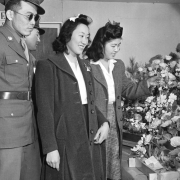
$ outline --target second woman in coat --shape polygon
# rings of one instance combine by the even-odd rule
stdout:
[[[103,141],[107,138],[109,127],[108,121],[95,106],[94,98],[93,81],[90,65],[86,62],[78,58],[78,55],[82,53],[89,41],[89,30],[88,26],[92,20],[88,17],[84,15],[78,15],[80,16],[70,18],[65,22],[61,29],[59,37],[54,41],[53,46],[54,51],[56,51],[56,55],[51,56],[46,60],[40,61],[37,63],[36,76],[36,91],[38,114],[37,112],[38,123],[42,145],[45,160],[43,165],[42,180],[105,180],[106,170],[105,165],[105,146]]]
[[[114,180],[121,180],[121,166],[122,144],[122,117],[121,98],[122,96],[129,99],[133,99],[137,98],[141,96],[146,96],[150,95],[148,88],[148,83],[150,86],[150,83],[156,81],[156,78],[149,79],[147,82],[145,81],[136,84],[127,79],[125,72],[125,67],[123,61],[114,59],[116,54],[120,50],[121,40],[123,29],[118,23],[112,23],[108,22],[105,26],[101,27],[97,32],[90,48],[88,49],[86,54],[91,61],[91,65],[94,78],[95,88],[95,92],[96,104],[99,109],[110,122],[110,131],[108,137],[106,141],[107,151],[107,179]]]

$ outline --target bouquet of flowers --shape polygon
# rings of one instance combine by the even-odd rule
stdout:
[[[156,75],[160,77],[159,80],[158,86],[152,86],[151,89],[153,95],[142,101],[136,101],[133,105],[129,105],[124,107],[125,111],[125,122],[129,123],[125,128],[135,127],[137,131],[143,134],[136,146],[131,149],[133,153],[141,157],[147,157],[153,156],[157,158],[162,164],[167,169],[171,169],[176,167],[176,164],[180,163],[180,138],[179,134],[180,128],[180,63],[176,58],[176,60],[171,56],[166,56],[161,59],[153,59],[150,63],[145,65],[145,67],[140,67],[139,72],[143,78],[151,77]]]

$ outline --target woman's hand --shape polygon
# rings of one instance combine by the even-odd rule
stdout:
[[[103,124],[98,130],[95,136],[94,141],[95,144],[100,144],[107,138],[109,130],[109,126],[108,122],[107,122],[103,123]]]
[[[50,167],[58,169],[56,170],[59,171],[60,160],[60,156],[58,150],[57,150],[47,153],[46,160],[47,163]]]

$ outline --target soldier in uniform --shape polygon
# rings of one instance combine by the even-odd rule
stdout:
[[[0,180],[39,180],[41,167],[36,126],[33,109],[34,107],[31,98],[31,91],[33,75],[33,63],[28,51],[27,46],[24,40],[24,36],[29,36],[34,27],[35,23],[39,18],[39,14],[44,14],[45,12],[43,8],[39,4],[39,0],[7,0],[3,1],[1,0],[0,2],[5,5],[6,20],[4,26],[0,28],[0,101]]]

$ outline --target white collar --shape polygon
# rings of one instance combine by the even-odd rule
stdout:
[[[101,58],[100,60],[99,60],[95,62],[91,60],[90,59],[90,64],[99,65],[100,65],[100,64],[102,60]],[[113,64],[117,62],[115,59],[112,59],[108,60],[109,65],[110,64]]]

